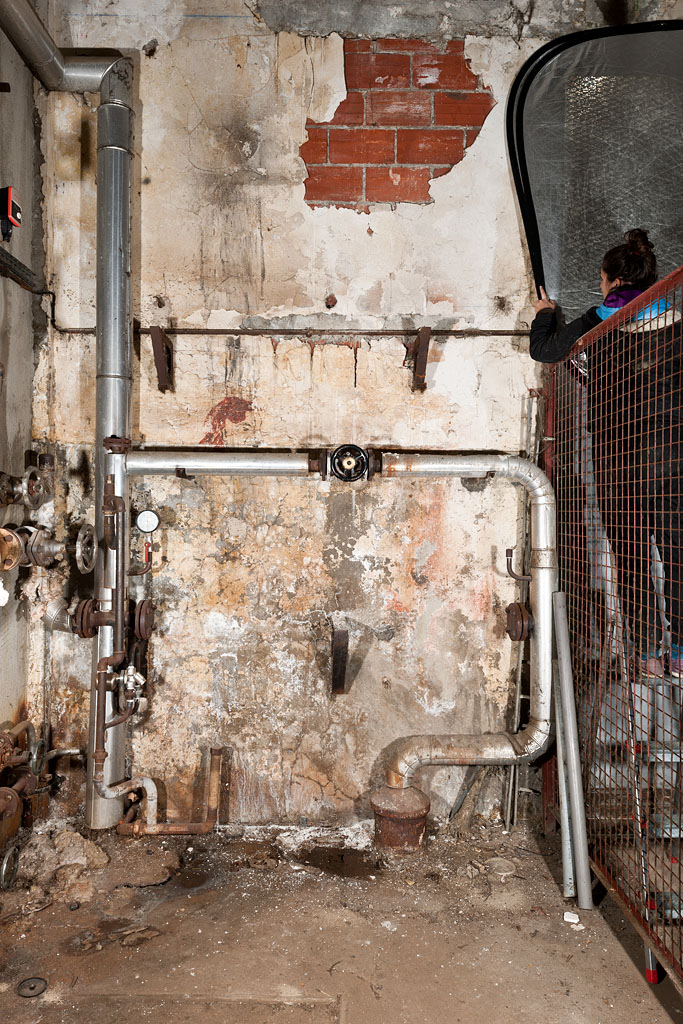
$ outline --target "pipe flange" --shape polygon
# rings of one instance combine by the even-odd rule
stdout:
[[[117,435],[112,435],[103,439],[103,447],[112,454],[127,454],[131,449],[132,443],[130,438],[115,436]]]
[[[18,870],[19,860],[19,847],[15,844],[8,849],[0,861],[0,890],[6,890],[10,889],[16,879]]]
[[[11,817],[17,813],[20,805],[20,798],[16,790],[10,787],[0,787],[0,820]]]
[[[38,786],[38,779],[29,765],[21,765],[14,770],[18,777],[16,784],[20,786],[22,796],[27,797],[31,796],[35,793]],[[44,742],[41,739],[40,743]]]
[[[23,551],[23,546],[20,538],[14,530],[7,528],[0,528],[0,571],[8,572],[17,567],[20,563]]]
[[[23,475],[21,483],[21,491],[23,504],[28,508],[32,510],[38,509],[43,503],[47,495],[45,483],[43,475],[39,469],[35,467],[29,467]]]
[[[136,604],[134,619],[134,632],[137,639],[144,641],[149,640],[152,634],[154,627],[154,610],[155,606],[151,600],[143,600]]]
[[[359,480],[368,473],[369,461],[367,452],[358,446],[351,443],[337,447],[332,453],[330,459],[330,470],[335,477],[346,482],[353,482]]]
[[[527,608],[522,603],[513,603],[506,607],[506,633],[511,640],[516,642],[526,640],[533,628],[533,619]]]
[[[93,620],[95,611],[93,599],[87,599],[79,602],[76,607],[73,618],[73,628],[75,633],[80,637],[84,639],[92,639],[96,634],[97,628]]]
[[[77,536],[75,550],[75,556],[78,569],[83,574],[88,574],[92,572],[95,567],[97,555],[97,543],[94,528],[90,523],[85,523],[80,528]]]

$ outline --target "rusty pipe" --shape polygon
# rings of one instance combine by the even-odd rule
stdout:
[[[35,746],[36,738],[35,728],[32,722],[28,720],[24,720],[7,730],[8,735],[15,741],[23,734],[27,733],[27,743],[28,747]]]
[[[223,752],[223,748],[211,748],[206,817],[203,822],[151,822],[148,812],[145,822],[137,821],[131,822],[124,820],[117,827],[117,832],[122,835],[203,835],[211,831],[217,823],[220,798],[221,769]]]
[[[107,785],[99,775],[93,774],[94,787],[99,796],[105,799],[119,799],[131,792],[140,789],[144,791],[146,799],[146,823],[150,827],[154,826],[157,818],[158,796],[156,784],[149,776],[137,776],[114,785]]]

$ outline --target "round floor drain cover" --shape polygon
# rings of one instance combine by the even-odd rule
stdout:
[[[43,993],[47,988],[47,982],[44,978],[35,977],[26,979],[19,984],[17,992],[20,996],[28,998],[37,996]]]

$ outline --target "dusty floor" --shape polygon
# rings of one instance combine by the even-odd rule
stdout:
[[[581,913],[582,928],[574,929],[562,919],[566,908],[552,875],[557,873],[556,843],[539,839],[521,827],[508,836],[496,826],[476,826],[459,833],[447,829],[429,841],[425,854],[389,864],[378,863],[369,845],[369,829],[362,825],[341,836],[329,832],[326,841],[347,847],[320,849],[320,831],[251,832],[238,840],[221,833],[197,840],[122,840],[110,835],[97,840],[110,856],[107,867],[62,875],[61,887],[7,892],[1,900],[0,988],[5,1018],[16,1024],[110,1024],[130,1021],[262,1024],[279,1021],[300,1024],[407,1022],[554,1024],[568,1022],[650,1024],[683,1018],[683,1007],[669,981],[653,989],[642,980],[642,947],[609,900],[594,914]],[[46,992],[31,999],[18,996],[17,986],[33,976],[47,980]],[[515,873],[502,880],[485,861],[499,856],[513,862]]]

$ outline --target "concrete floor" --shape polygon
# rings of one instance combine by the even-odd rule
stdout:
[[[254,830],[239,840],[216,834],[199,840],[123,840],[109,835],[97,841],[111,856],[108,867],[62,880],[62,887],[4,894],[1,902],[0,987],[5,1018],[16,1024],[117,1024],[130,1021],[239,1024],[339,1024],[448,1022],[454,1024],[566,1022],[650,1024],[683,1019],[683,1006],[669,980],[655,989],[646,985],[642,970],[642,946],[610,901],[591,914],[581,913],[582,928],[574,929],[562,919],[565,905],[553,876],[558,870],[556,846],[520,828],[507,836],[500,827],[476,826],[459,834],[447,830],[430,841],[426,853],[382,866],[368,848],[369,830],[355,828],[351,841],[365,850],[348,850],[349,834]],[[44,994],[22,999],[16,989],[22,980],[37,976],[48,981]],[[504,881],[485,862],[495,855],[512,861],[515,872]]]

